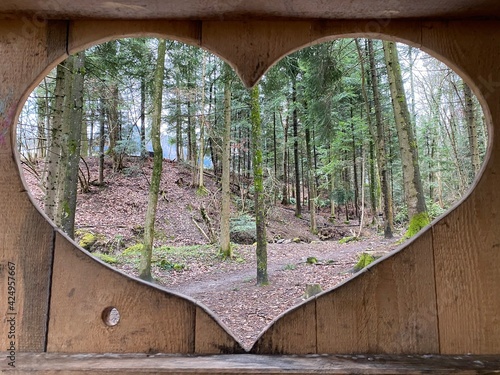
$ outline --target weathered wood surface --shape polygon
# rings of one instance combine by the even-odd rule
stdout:
[[[350,0],[325,1],[319,0],[300,0],[270,1],[262,0],[246,1],[210,0],[189,1],[179,0],[157,1],[119,0],[112,1],[92,0],[81,1],[67,0],[1,0],[0,5],[0,13],[23,14],[29,13],[59,19],[82,18],[150,19],[238,19],[270,17],[303,18],[319,19],[323,18],[348,19],[371,18],[375,19],[390,18],[439,18],[444,19],[474,17],[500,17],[500,6],[497,0],[422,0],[418,1],[406,0],[358,0],[354,2]]]
[[[13,147],[15,130],[13,126],[17,112],[23,104],[23,96],[28,88],[53,60],[55,54],[62,54],[65,46],[64,31],[57,22],[45,24],[39,27],[30,27],[20,20],[1,20],[0,25],[0,305],[0,348],[5,351],[10,343],[9,334],[11,326],[5,319],[15,319],[15,336],[14,341],[18,350],[33,351],[43,351],[45,347],[51,270],[53,233],[52,227],[33,205],[22,183],[17,162],[14,156]],[[9,264],[15,265],[15,280],[9,278]],[[10,290],[15,293],[8,294],[8,282],[15,288]],[[8,297],[15,298],[14,304],[9,305]],[[13,312],[17,315],[6,315]]]
[[[193,301],[159,289],[135,279],[129,278],[94,259],[83,251],[75,248],[73,244],[62,235],[57,232],[55,245],[50,314],[47,351],[52,352],[79,353],[106,352],[124,353],[131,352],[158,353],[207,354],[242,351],[238,343],[210,318],[206,311],[196,306]],[[103,320],[103,312],[110,307],[116,308],[120,315],[120,321],[114,326],[108,326]],[[198,332],[204,337],[196,339]],[[199,344],[199,352],[195,345]]]
[[[150,23],[101,20],[66,22],[46,22],[30,17],[18,19],[1,19],[0,30],[0,291],[1,312],[7,311],[7,263],[14,262],[17,266],[16,308],[18,312],[17,331],[19,338],[17,350],[31,351],[212,353],[241,351],[240,345],[204,310],[191,301],[129,278],[92,259],[59,234],[54,237],[52,227],[33,206],[22,184],[12,146],[15,117],[37,80],[65,56],[68,47],[72,52],[98,41],[128,35],[176,37],[216,52],[232,64],[250,86],[282,55],[316,42],[346,35],[388,36],[421,47],[457,70],[472,87],[484,108],[492,145],[481,176],[470,196],[418,238],[396,254],[374,265],[354,279],[334,290],[320,295],[285,315],[260,337],[253,350],[258,353],[337,353],[374,352],[387,353],[500,354],[500,256],[500,193],[500,141],[494,134],[500,123],[500,25],[497,21],[469,21],[431,22],[415,20],[324,21],[246,20],[242,23],[222,20]],[[111,306],[118,308],[121,315],[120,323],[113,327],[105,326],[101,316],[103,310]],[[0,351],[8,347],[7,324],[0,324]],[[47,315],[50,319],[47,333]]]
[[[50,354],[18,354],[15,370],[7,370],[6,373],[51,375],[60,374],[84,374],[88,375],[113,374],[233,374],[366,374],[426,374],[430,373],[443,374],[489,374],[500,371],[500,359],[496,357],[487,357],[465,356],[461,357],[425,356],[372,356],[368,355],[346,356],[268,356],[244,354],[236,355],[186,356],[132,354],[126,355],[72,355]],[[5,368],[5,353],[0,353],[0,368]]]
[[[428,230],[405,249],[363,270],[357,277],[329,292],[323,293],[310,300],[301,308],[310,310],[297,320],[297,311],[286,314],[275,322],[256,343],[252,351],[258,353],[289,354],[300,352],[301,348],[307,348],[309,353],[439,353],[439,348],[432,243],[432,232]],[[315,339],[310,346],[311,336]]]

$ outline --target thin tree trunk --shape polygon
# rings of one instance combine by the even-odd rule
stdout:
[[[308,127],[306,127],[305,132],[307,160],[308,178],[309,191],[309,195],[308,199],[310,212],[310,230],[313,234],[317,234],[316,211],[316,197],[315,174],[311,143],[310,131]]]
[[[296,192],[295,197],[296,201],[295,216],[300,217],[302,213],[301,208],[301,195],[300,191],[301,187],[300,165],[299,156],[298,126],[297,96],[296,79],[294,76],[292,86],[292,102],[293,108],[292,117],[294,140],[294,155],[295,177],[295,188]]]
[[[104,183],[104,156],[106,139],[105,132],[105,105],[102,98],[100,99],[99,116],[100,132],[99,147],[99,173],[98,182],[101,187]]]
[[[65,171],[64,176],[63,193],[60,197],[59,205],[61,206],[61,214],[60,223],[61,227],[66,234],[72,238],[74,237],[74,230],[78,182],[79,163],[80,159],[83,111],[83,89],[84,79],[83,72],[85,60],[85,52],[80,52],[71,59],[72,79],[71,92],[66,108],[69,112],[68,116],[69,120],[65,127],[65,132],[67,133],[66,156],[64,167]]]
[[[141,158],[147,158],[146,145],[146,129],[145,122],[146,100],[146,86],[145,77],[141,77],[141,92],[140,115],[140,142]]]
[[[464,96],[465,106],[465,110],[467,125],[469,140],[469,146],[472,168],[470,182],[472,182],[477,174],[478,174],[481,166],[479,154],[478,139],[477,130],[474,111],[473,98],[471,90],[469,86],[464,82],[463,85]]]
[[[148,204],[145,221],[144,241],[141,259],[139,267],[139,278],[146,280],[152,281],[151,270],[151,260],[153,247],[154,233],[154,227],[156,216],[158,198],[162,172],[163,154],[161,143],[160,134],[162,106],[162,98],[164,75],[164,71],[166,48],[166,40],[161,39],[158,45],[158,57],[155,72],[154,84],[153,111],[151,133],[153,150],[154,154],[153,161],[153,168],[151,182],[149,192]]]
[[[66,75],[67,70],[64,63],[57,65],[56,74],[56,80],[54,92],[55,99],[51,116],[51,127],[49,131],[49,140],[43,176],[42,180],[45,194],[44,199],[44,212],[51,220],[55,221],[57,208],[58,192],[59,175],[61,171],[60,165],[61,161],[62,135],[65,90],[65,79],[69,79]]]
[[[392,238],[394,230],[393,221],[393,217],[392,190],[389,179],[389,172],[387,166],[387,162],[384,124],[382,118],[382,114],[378,84],[378,76],[375,63],[375,57],[372,40],[367,40],[371,77],[371,81],[375,111],[376,125],[376,130],[373,126],[371,127],[372,137],[376,144],[376,152],[379,170],[381,187],[381,193],[384,209],[384,234],[385,238]]]
[[[266,215],[265,210],[263,178],[263,160],[262,155],[261,132],[262,134],[259,100],[259,89],[257,85],[252,89],[251,96],[251,111],[253,162],[255,211],[257,242],[256,248],[257,268],[257,285],[265,285],[269,284],[267,270],[267,240],[265,220]]]
[[[198,186],[203,189],[204,185],[204,175],[203,177],[204,169],[205,141],[205,92],[206,58],[206,53],[202,52],[203,56],[202,61],[202,72],[201,95],[201,103],[200,126],[200,150],[199,155],[198,178]]]
[[[418,162],[417,144],[414,135],[402,80],[401,71],[397,50],[395,42],[383,41],[384,55],[387,68],[395,120],[398,135],[403,173],[404,187],[410,223],[406,236],[411,237],[430,222],[426,205]]]
[[[230,203],[231,199],[230,182],[230,165],[231,157],[230,153],[231,149],[230,145],[231,141],[231,83],[230,79],[231,69],[227,64],[224,64],[224,120],[224,129],[222,137],[222,180],[221,178],[222,199],[220,225],[220,253],[226,257],[232,257],[233,255],[232,248],[230,244]]]
[[[282,195],[283,195],[281,204],[286,205],[290,205],[289,185],[288,162],[289,158],[288,153],[289,153],[288,148],[288,116],[284,124],[281,113],[280,111],[280,122],[282,123],[283,129],[284,138],[283,147],[283,188]]]

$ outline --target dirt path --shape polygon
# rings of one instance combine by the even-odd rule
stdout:
[[[255,278],[255,258],[253,245],[238,248],[238,255],[245,263],[229,262],[208,272],[199,274],[192,278],[187,277],[173,285],[164,285],[168,289],[190,297],[208,307],[227,327],[230,332],[248,349],[268,325],[277,317],[290,308],[304,301],[303,296],[307,284],[318,284],[325,290],[332,288],[353,275],[352,270],[357,261],[358,254],[365,251],[371,251],[382,254],[395,248],[394,240],[386,242],[375,235],[362,240],[341,245],[337,241],[308,243],[270,244],[268,248],[269,263],[268,268],[270,284],[266,286],[257,286]],[[316,265],[307,264],[306,259],[314,256],[318,261]]]

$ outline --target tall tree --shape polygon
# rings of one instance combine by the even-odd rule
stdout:
[[[220,225],[220,251],[223,256],[228,257],[233,257],[230,241],[230,203],[231,199],[230,182],[231,140],[231,69],[228,64],[224,63],[223,73],[224,87],[224,128],[222,138],[222,176],[221,180],[222,196],[222,201]]]
[[[145,221],[144,242],[139,270],[139,277],[145,280],[152,280],[151,271],[151,263],[154,235],[154,227],[156,216],[158,198],[162,172],[163,154],[161,143],[161,123],[163,88],[165,66],[166,40],[160,39],[158,45],[158,55],[154,80],[153,111],[151,133],[153,150],[154,154],[153,161],[153,168],[151,182],[149,192],[148,204]]]
[[[384,214],[384,234],[385,238],[392,238],[394,229],[393,226],[393,213],[392,190],[390,182],[389,169],[387,163],[387,155],[385,139],[385,131],[382,116],[382,107],[380,102],[379,83],[378,74],[375,62],[375,54],[372,40],[367,40],[369,61],[371,76],[371,81],[375,111],[376,128],[370,127],[371,133],[376,145],[376,151],[378,167],[380,176],[381,192],[383,202]]]
[[[417,143],[415,139],[402,78],[401,70],[396,43],[385,41],[383,43],[385,61],[387,68],[390,89],[399,143],[401,160],[403,170],[404,188],[410,223],[406,236],[411,237],[430,222],[430,220],[427,210],[418,161]]]
[[[257,269],[257,285],[265,285],[269,284],[267,270],[267,239],[265,217],[266,219],[266,211],[264,197],[263,164],[263,155],[261,138],[262,134],[260,109],[259,100],[259,88],[257,85],[252,89],[251,96],[251,112],[253,163],[254,191],[257,243],[256,247]]]
[[[469,151],[471,160],[472,168],[471,173],[471,177],[470,181],[472,181],[479,172],[481,166],[479,154],[478,137],[474,110],[474,106],[472,92],[469,86],[463,81],[463,88],[466,120],[469,140]]]

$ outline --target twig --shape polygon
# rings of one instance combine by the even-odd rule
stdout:
[[[195,225],[207,240],[208,241],[211,243],[211,241],[209,237],[208,236],[198,224],[193,217],[192,220]]]

